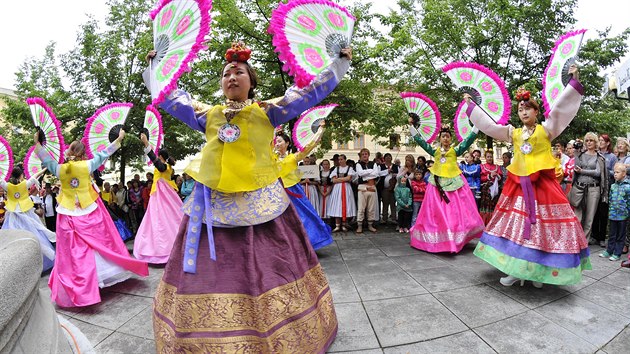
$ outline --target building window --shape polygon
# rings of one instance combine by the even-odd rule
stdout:
[[[356,136],[355,136],[353,144],[354,145],[354,149],[360,149],[365,148],[365,135],[362,133],[361,133]]]
[[[400,135],[398,134],[391,134],[389,137],[389,142],[388,147],[390,150],[399,151],[400,149]]]
[[[347,142],[343,143],[345,142],[337,142],[337,149],[342,150],[348,150],[349,148],[348,144]]]

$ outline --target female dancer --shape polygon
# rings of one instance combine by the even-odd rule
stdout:
[[[144,151],[155,166],[153,182],[150,191],[146,211],[135,237],[133,253],[136,258],[152,264],[164,264],[168,261],[183,215],[181,208],[183,204],[177,192],[177,187],[172,179],[174,161],[168,154],[167,150],[162,148],[156,157],[150,146],[146,135],[142,132],[141,140],[145,147]]]
[[[283,183],[288,195],[300,218],[314,250],[327,246],[333,242],[330,226],[325,224],[305,194],[303,187],[299,184],[300,178],[298,175],[298,162],[308,155],[317,145],[321,139],[324,130],[323,125],[323,119],[319,129],[312,141],[305,146],[304,150],[297,153],[286,154],[291,141],[288,135],[282,132],[277,134],[275,146],[279,160],[280,174]]]
[[[443,126],[439,133],[440,147],[436,150],[420,136],[413,126],[413,121],[410,117],[411,132],[415,139],[425,151],[434,157],[435,163],[429,170],[431,174],[423,202],[416,221],[411,230],[411,246],[418,249],[433,253],[440,252],[458,253],[469,241],[480,236],[484,226],[483,222],[477,211],[475,200],[467,182],[457,164],[457,157],[467,151],[475,140],[477,134],[473,133],[468,136],[456,147],[451,146],[452,136],[449,127]]]
[[[198,160],[193,161],[185,171],[198,182],[184,206],[184,217],[165,272],[156,292],[153,318],[156,347],[159,352],[295,352],[314,353],[325,352],[336,336],[337,320],[328,283],[300,219],[279,180],[279,170],[271,149],[275,127],[288,121],[310,107],[317,104],[335,88],[350,66],[351,49],[342,49],[342,56],[321,72],[311,84],[302,89],[292,86],[282,98],[269,102],[253,101],[257,80],[255,72],[247,61],[251,51],[236,43],[226,54],[227,62],[222,70],[221,87],[226,99],[225,105],[208,106],[192,101],[187,93],[177,89],[160,107],[194,129],[205,133],[207,141]]]
[[[35,133],[34,139],[36,146],[35,151],[45,167],[60,179],[62,187],[58,199],[57,213],[56,244],[57,255],[49,281],[52,301],[62,307],[70,307],[87,306],[100,302],[99,287],[106,287],[128,279],[131,271],[142,276],[148,276],[148,268],[146,263],[129,257],[129,253],[103,203],[92,186],[90,175],[96,169],[119,148],[125,133],[122,129],[117,139],[103,151],[98,153],[90,160],[85,160],[85,146],[79,141],[74,141],[66,151],[66,163],[59,165],[38,142],[39,133]]]
[[[579,109],[583,88],[577,78],[577,66],[571,66],[569,73],[573,76],[543,124],[537,124],[539,107],[526,90],[517,94],[518,114],[524,128],[497,125],[467,97],[468,105],[467,112],[473,124],[486,134],[498,140],[512,142],[514,146],[514,158],[508,169],[508,178],[498,202],[496,210],[475,250],[475,255],[509,275],[500,279],[501,284],[509,286],[522,279],[534,281],[534,286],[541,287],[545,283],[564,285],[579,283],[583,269],[590,269],[589,250],[583,231],[555,176],[556,159],[551,155],[551,141],[567,127]]]
[[[29,196],[29,190],[34,186],[38,185],[38,178],[46,171],[45,169],[32,176],[28,180],[24,180],[24,173],[20,167],[14,167],[8,183],[0,179],[0,189],[6,191],[7,199],[5,205],[6,210],[4,223],[2,225],[2,230],[19,229],[28,231],[32,233],[38,238],[43,258],[43,272],[51,269],[54,263],[55,256],[55,252],[50,240],[55,240],[55,236],[54,232],[48,230],[34,211],[34,205]]]
[[[485,153],[485,163],[480,165],[481,169],[480,182],[481,180],[480,201],[480,214],[485,225],[490,221],[495,208],[498,197],[499,184],[502,178],[502,172],[499,165],[494,164],[493,155],[493,151],[488,149]],[[496,189],[496,194],[493,198],[491,190],[495,184]]]
[[[352,187],[352,180],[356,174],[355,170],[351,166],[347,165],[347,160],[345,155],[341,154],[338,158],[339,165],[332,170],[330,176],[333,183],[333,188],[329,200],[328,211],[328,215],[335,218],[335,222],[336,226],[333,232],[341,231],[348,232],[348,220],[356,216],[357,210],[354,194]]]

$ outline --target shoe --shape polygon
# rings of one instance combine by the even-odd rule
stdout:
[[[404,233],[404,230],[403,229],[399,229],[399,233]]]
[[[348,227],[345,225],[342,226],[342,231],[344,232],[348,232]]]
[[[356,233],[363,233],[363,229],[362,225],[358,225],[357,230],[356,228]]]
[[[371,223],[369,223],[368,226],[368,230],[374,233],[377,232],[377,229],[373,227]]]
[[[409,233],[409,229],[407,228],[405,228],[404,231],[405,233]]]
[[[331,231],[333,232],[337,232],[341,231],[340,225],[336,225],[336,227]]]
[[[604,241],[600,241],[599,244],[599,246],[605,248],[606,246],[606,242]]]
[[[628,260],[624,260],[626,261],[621,262],[621,267],[630,268],[630,259]]]
[[[619,257],[621,256],[614,255],[610,256],[609,260],[612,261],[617,261],[621,258]]]
[[[611,257],[611,253],[610,255],[607,251],[604,251],[600,253],[599,256],[599,257],[603,258],[607,258]]]
[[[515,283],[520,281],[520,285],[523,286],[524,282],[524,280],[520,279],[510,275],[508,275],[508,276],[500,278],[500,283],[505,286],[511,286]]]
[[[543,287],[543,283],[534,281],[532,281],[532,285],[536,288],[541,289]]]

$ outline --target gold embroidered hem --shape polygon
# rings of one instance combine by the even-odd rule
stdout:
[[[337,322],[331,293],[321,266],[318,265],[306,273],[303,278],[270,290],[258,296],[253,296],[242,294],[197,294],[177,295],[177,288],[162,281],[156,293],[154,308],[154,328],[158,353],[185,352],[213,353],[217,352],[272,353],[283,352],[292,353],[321,352],[326,349],[335,335],[337,328]]]
[[[259,332],[266,332],[286,319],[300,314],[314,306],[323,293],[330,291],[322,266],[318,265],[306,273],[301,279],[270,290],[258,296],[252,296],[244,294],[215,293],[207,294],[177,294],[177,288],[163,281],[159,285],[157,292],[161,295],[155,297],[155,311],[170,319],[174,322],[175,328],[178,332],[216,332],[242,330],[251,330]]]

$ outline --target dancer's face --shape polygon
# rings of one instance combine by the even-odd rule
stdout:
[[[531,107],[521,104],[519,104],[518,110],[518,114],[521,121],[522,121],[524,125],[528,126],[532,126],[536,123],[537,119],[538,111],[535,109]]]
[[[247,64],[238,62],[236,65],[229,64],[225,66],[221,82],[221,86],[224,94],[228,99],[240,102],[244,101],[248,98],[248,94],[251,87],[251,80],[247,68]]]

